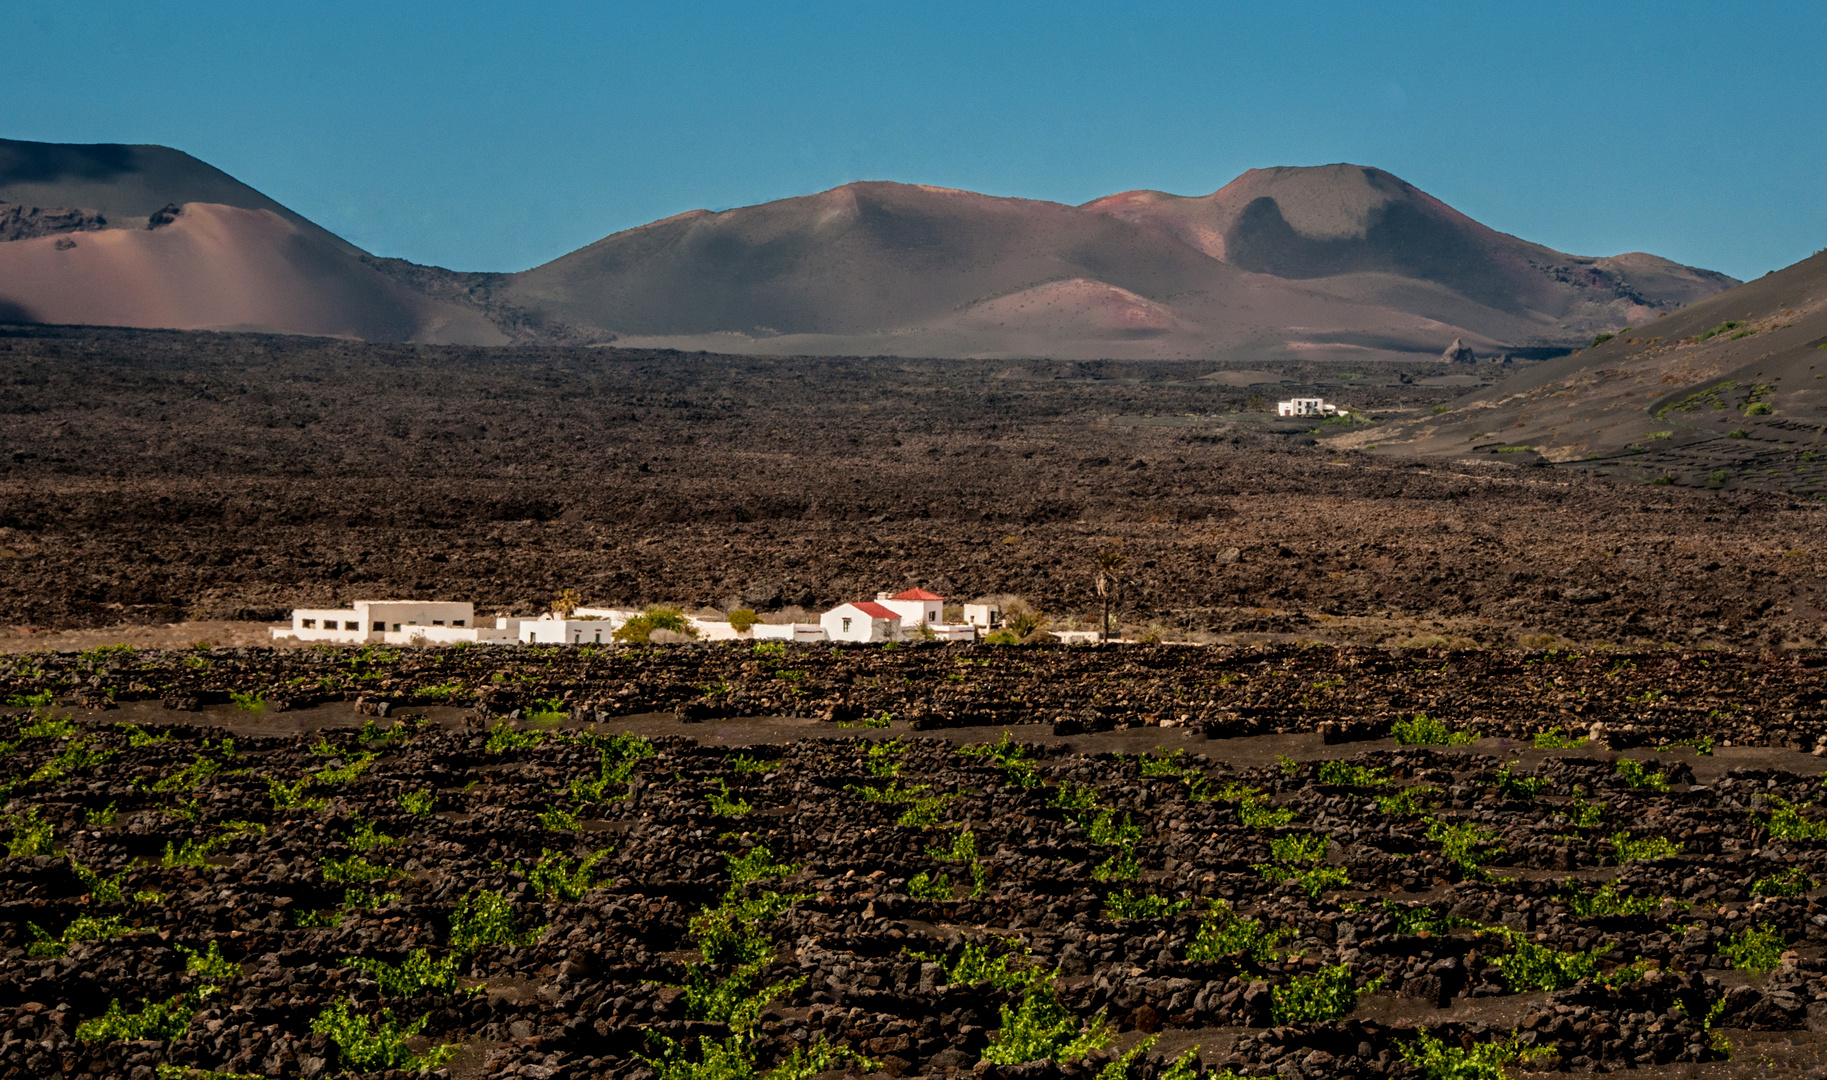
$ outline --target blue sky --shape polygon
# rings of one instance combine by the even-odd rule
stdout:
[[[1131,187],[1206,194],[1249,167],[1347,161],[1386,168],[1493,227],[1580,255],[1644,250],[1749,278],[1827,247],[1827,6],[1820,3],[1545,2],[1011,3],[547,3],[132,3],[97,0],[11,0],[0,84],[0,136],[51,141],[166,143],[205,159],[373,252],[463,269],[519,270],[633,225],[696,207],[722,208],[807,193],[857,179],[892,179],[1075,203]]]

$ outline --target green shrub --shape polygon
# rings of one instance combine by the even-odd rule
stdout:
[[[1607,882],[1592,894],[1581,894],[1571,886],[1564,900],[1575,914],[1582,918],[1649,915],[1657,913],[1668,900],[1660,896],[1638,897],[1621,894],[1615,882]],[[1672,901],[1683,908],[1691,906],[1685,902]]]
[[[397,799],[398,804],[410,814],[421,817],[429,815],[432,811],[436,801],[435,793],[429,788],[403,793]]]
[[[1435,818],[1429,821],[1426,838],[1441,845],[1442,853],[1449,861],[1459,866],[1466,875],[1473,877],[1482,876],[1484,866],[1507,849],[1494,844],[1498,834],[1494,831],[1469,822],[1453,825]]]
[[[1556,727],[1545,732],[1537,733],[1532,740],[1534,748],[1551,749],[1571,749],[1584,747],[1589,740],[1581,736],[1564,734],[1562,728]]]
[[[1510,764],[1506,763],[1495,772],[1494,779],[1499,792],[1507,798],[1523,801],[1531,801],[1542,791],[1550,786],[1549,781],[1543,778],[1532,776],[1519,776],[1513,772]]]
[[[1274,807],[1267,796],[1259,789],[1240,783],[1231,783],[1221,790],[1218,797],[1222,800],[1236,802],[1239,822],[1247,828],[1258,829],[1283,827],[1291,823],[1296,816],[1294,810]]]
[[[19,739],[49,739],[66,738],[75,735],[78,727],[70,717],[35,716],[32,720],[19,728],[18,735]]]
[[[450,947],[459,952],[468,952],[484,946],[514,946],[534,943],[545,931],[546,927],[538,927],[524,932],[518,931],[511,902],[501,894],[473,888],[459,902],[451,917]]]
[[[519,732],[507,720],[501,719],[490,729],[490,736],[485,745],[486,752],[498,754],[514,750],[533,748],[543,742],[548,734],[542,731]]]
[[[80,1024],[75,1033],[76,1040],[86,1042],[121,1040],[131,1041],[146,1040],[171,1041],[182,1037],[189,1027],[197,1011],[201,998],[214,988],[206,988],[200,992],[181,994],[163,1003],[144,1003],[140,1013],[128,1014],[122,1009],[119,999],[114,999],[103,1015]]]
[[[1671,789],[1665,772],[1650,772],[1644,762],[1622,757],[1616,760],[1614,767],[1616,771],[1632,788],[1666,792]]]
[[[456,990],[460,957],[454,952],[434,962],[430,957],[428,948],[421,948],[411,953],[400,964],[391,964],[375,959],[351,956],[344,958],[341,965],[364,971],[378,983],[383,994],[391,998],[411,998],[428,992],[449,993]]]
[[[1152,919],[1165,917],[1175,914],[1192,906],[1193,901],[1189,899],[1171,900],[1157,895],[1137,894],[1128,888],[1107,897],[1105,902],[1106,914],[1113,918],[1126,919]]]
[[[757,843],[744,854],[739,855],[725,854],[726,866],[732,881],[732,888],[738,888],[751,882],[772,878],[785,878],[797,872],[799,866],[792,864],[776,863],[769,846]]]
[[[1499,968],[1506,986],[1514,992],[1555,991],[1571,986],[1598,973],[1601,956],[1612,948],[1609,944],[1589,952],[1563,952],[1533,943],[1523,933],[1497,929],[1493,931],[1509,942],[1511,950],[1508,955],[1492,958],[1491,962]]]
[[[1118,846],[1129,847],[1141,839],[1143,835],[1143,828],[1126,813],[1122,813],[1119,819],[1118,812],[1112,809],[1103,809],[1085,827],[1087,835],[1092,843],[1102,846]]]
[[[751,813],[754,806],[738,795],[733,797],[726,780],[718,778],[718,791],[710,792],[707,797],[712,813],[722,817],[739,817]]]
[[[738,633],[745,633],[760,621],[756,613],[753,609],[742,608],[730,612],[728,616],[729,625]]]
[[[1353,765],[1340,760],[1322,762],[1317,773],[1320,783],[1351,787],[1371,787],[1387,785],[1391,782],[1381,768]]]
[[[1452,731],[1443,723],[1422,713],[1417,713],[1407,720],[1397,720],[1392,724],[1391,733],[1400,745],[1460,745],[1472,743],[1480,736],[1474,731]]]
[[[1524,1051],[1514,1038],[1503,1042],[1476,1043],[1469,1047],[1447,1044],[1428,1035],[1425,1028],[1417,1028],[1417,1040],[1397,1045],[1402,1059],[1423,1074],[1424,1080],[1507,1080],[1504,1068],[1522,1058],[1553,1054],[1552,1047]]]
[[[1286,986],[1274,987],[1271,992],[1273,1021],[1278,1025],[1309,1025],[1344,1017],[1355,1009],[1359,993],[1349,965],[1340,964],[1322,967],[1315,974],[1294,976]],[[1367,985],[1364,990],[1372,992],[1382,984],[1380,977]]]
[[[315,781],[312,775],[306,775],[289,785],[270,777],[265,778],[269,793],[275,808],[280,810],[295,809],[315,811],[328,807],[328,799],[320,797],[313,798],[305,796],[304,791]]]
[[[319,861],[325,881],[338,882],[367,883],[386,879],[402,873],[394,868],[369,862],[363,856],[355,855],[343,859],[325,858]]]
[[[180,944],[174,948],[186,958],[186,972],[212,981],[226,980],[241,977],[242,965],[230,961],[221,955],[218,941],[213,940],[208,943],[207,951],[202,953]]]
[[[974,863],[979,855],[974,832],[968,828],[960,830],[953,835],[949,846],[935,846],[927,849],[928,854],[943,861],[952,861],[968,863]]]
[[[83,865],[71,854],[68,858],[72,870],[88,891],[90,903],[105,906],[125,904],[124,882],[129,871],[125,869],[110,877],[104,877]]]
[[[696,629],[677,607],[657,605],[648,607],[644,613],[630,619],[612,633],[613,640],[625,643],[650,643],[653,631],[664,630],[694,638],[698,637]]]
[[[1734,936],[1720,951],[1728,960],[1734,969],[1754,973],[1773,971],[1780,963],[1784,945],[1783,935],[1768,922],[1758,927],[1746,927]]]
[[[435,1046],[424,1054],[415,1054],[408,1046],[406,1039],[421,1032],[429,1020],[429,1014],[402,1028],[390,1009],[383,1009],[379,1020],[355,1013],[352,1001],[333,1003],[321,1011],[311,1023],[312,1033],[326,1035],[338,1046],[341,1068],[354,1073],[391,1069],[426,1071],[440,1067],[457,1052],[458,1044]]]
[[[908,882],[908,895],[916,899],[933,901],[953,899],[954,888],[948,876],[944,873],[934,874],[923,871]]]
[[[580,862],[553,849],[543,849],[540,861],[527,875],[528,883],[548,901],[559,900],[576,901],[592,889],[610,884],[596,879],[593,867],[610,852],[606,849],[596,850]]]
[[[1431,805],[1427,800],[1438,794],[1438,789],[1429,784],[1416,784],[1402,788],[1390,795],[1373,797],[1381,812],[1389,816],[1414,816],[1430,813]]]
[[[30,694],[13,695],[7,699],[7,703],[10,707],[36,709],[49,707],[53,704],[54,696],[52,692],[47,690]]]
[[[1681,845],[1665,837],[1657,836],[1638,839],[1633,837],[1627,832],[1619,831],[1609,837],[1618,863],[1634,861],[1650,861],[1677,856],[1681,851]]]
[[[238,709],[256,714],[264,712],[266,706],[266,702],[263,696],[257,693],[244,693],[230,690],[229,695],[233,704]]]
[[[1282,954],[1279,944],[1296,936],[1296,931],[1288,926],[1271,932],[1256,918],[1239,918],[1227,903],[1221,900],[1213,900],[1195,939],[1187,948],[1186,960],[1198,963],[1216,963],[1240,953],[1259,964],[1277,960]]]
[[[1827,839],[1827,823],[1808,819],[1802,812],[1815,805],[1808,802],[1799,806],[1780,797],[1772,795],[1767,797],[1772,808],[1759,821],[1757,814],[1753,813],[1753,823],[1764,830],[1772,839],[1793,841]]]
[[[31,958],[44,958],[65,956],[71,946],[82,942],[99,941],[141,933],[141,929],[124,924],[118,916],[95,917],[89,916],[78,916],[70,922],[61,935],[54,937],[34,923],[27,923],[27,930],[34,940],[27,948],[27,956]]]
[[[982,1060],[996,1064],[1012,1065],[1045,1060],[1064,1062],[1082,1059],[1092,1051],[1108,1046],[1111,1033],[1101,1013],[1084,1024],[1060,1003],[1050,974],[1036,970],[1028,981],[1018,1006],[1001,1006],[1000,1028],[982,1054]]]
[[[1755,895],[1769,897],[1794,897],[1803,895],[1814,887],[1816,882],[1798,867],[1792,867],[1786,870],[1758,879],[1751,884],[1750,891]]]

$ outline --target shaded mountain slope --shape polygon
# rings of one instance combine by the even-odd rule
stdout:
[[[1437,354],[1453,337],[1466,337],[1489,353],[1501,343],[1478,328],[1233,267],[1162,231],[1060,204],[912,185],[874,182],[846,185],[820,194],[717,213],[693,212],[618,234],[511,279],[500,295],[546,319],[620,335],[624,344],[757,352],[1160,357],[1325,350],[1362,358]]]
[[[195,329],[236,329],[363,338],[368,340],[498,344],[508,340],[476,306],[433,297],[376,270],[358,248],[241,182],[183,152],[157,146],[44,144],[0,139],[0,321]]]
[[[1348,436],[1350,442],[1375,444],[1384,452],[1452,456],[1498,454],[1546,460],[1678,483],[1773,488],[1827,497],[1827,350],[1827,253],[1823,253],[1622,333],[1592,348],[1533,368],[1460,401],[1445,415]]]
[[[1344,298],[1387,304],[1445,319],[1467,318],[1484,333],[1518,343],[1565,344],[1604,329],[1645,320],[1737,284],[1733,278],[1636,252],[1605,259],[1569,255],[1489,229],[1384,170],[1339,163],[1321,167],[1252,169],[1210,196],[1188,198],[1152,191],[1127,192],[1095,200],[1084,208],[1162,231],[1240,269],[1311,283]]]
[[[433,301],[402,287],[314,232],[305,232],[274,212],[191,202],[157,228],[84,231],[0,243],[0,321],[194,329],[230,329],[350,337],[378,341],[422,340],[461,343],[501,343],[507,339],[474,311]]]
[[[117,229],[143,227],[163,207],[196,202],[272,212],[303,232],[354,255],[359,249],[232,176],[182,151],[159,145],[59,144],[0,139],[0,202],[27,207],[89,210]]]

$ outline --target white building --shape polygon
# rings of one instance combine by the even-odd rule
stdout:
[[[1338,414],[1345,411],[1334,405],[1328,403],[1322,398],[1297,398],[1278,402],[1277,406],[1278,416],[1322,416]]]
[[[612,644],[614,633],[625,620],[618,622],[605,618],[578,618],[583,609],[579,609],[569,618],[548,614],[536,619],[517,620],[517,640],[524,644],[561,644],[565,645]]]
[[[495,628],[476,627],[473,604],[462,602],[393,601],[357,601],[350,609],[294,609],[291,627],[272,629],[273,637],[293,637],[305,641],[407,644],[419,639],[433,644],[460,641],[513,641],[514,635],[501,619]]]
[[[877,602],[861,601],[841,605],[823,614],[819,621],[826,639],[832,641],[883,642],[900,640],[902,622],[900,614]]]
[[[963,605],[963,616],[966,623],[974,627],[982,633],[987,634],[1001,628],[1003,616],[1001,604],[991,603]]]
[[[877,592],[875,602],[900,616],[903,627],[909,630],[920,625],[937,626],[942,622],[944,598],[923,589],[913,588],[891,596],[887,591]]]

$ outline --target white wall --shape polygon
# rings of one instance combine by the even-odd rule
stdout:
[[[807,643],[828,640],[825,630],[821,624],[812,623],[766,624],[758,624],[751,628],[751,634],[755,640],[781,640],[799,643]]]
[[[475,623],[473,604],[465,602],[365,601],[358,601],[354,606],[364,629],[375,635],[397,632],[410,633],[413,627],[474,627]]]
[[[900,615],[902,626],[909,631],[915,626],[922,623],[933,625],[937,624],[943,619],[943,601],[895,600],[885,594],[879,593],[876,602]]]
[[[271,631],[275,638],[292,637],[305,641],[315,641],[356,643],[368,640],[366,625],[360,613],[353,609],[294,609],[290,629],[275,628]],[[349,623],[355,624],[355,629],[346,628]],[[306,622],[313,624],[307,628]]]
[[[827,639],[834,641],[870,642],[897,640],[900,635],[900,620],[876,618],[850,604],[845,604],[823,614],[819,620]]]
[[[1003,614],[1001,606],[997,604],[964,604],[963,609],[963,616],[966,623],[974,625],[987,632],[1000,628]]]
[[[616,625],[605,619],[575,619],[542,618],[534,620],[522,620],[519,627],[519,640],[523,643],[578,645],[611,644]]]

